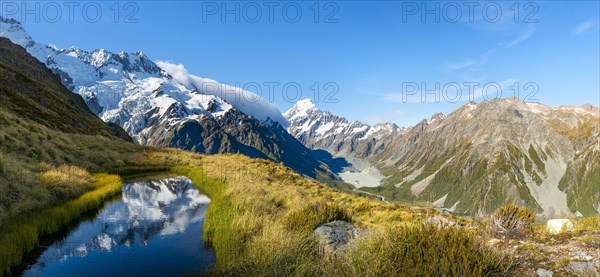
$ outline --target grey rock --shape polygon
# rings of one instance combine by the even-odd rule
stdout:
[[[576,276],[577,276],[600,277],[600,274],[593,264],[590,262],[583,262],[573,261],[568,264],[566,268],[567,272]]]
[[[349,243],[353,240],[365,234],[365,230],[357,228],[353,225],[344,221],[335,221],[319,225],[314,231],[315,236],[319,244],[319,247],[321,251],[325,256],[338,255],[347,251]]]
[[[542,277],[551,277],[553,276],[553,272],[549,270],[547,270],[540,268],[541,269],[537,269],[536,272],[537,276]]]
[[[591,261],[593,257],[586,252],[581,250],[576,250],[571,253],[571,256],[575,258],[575,259],[587,261]]]

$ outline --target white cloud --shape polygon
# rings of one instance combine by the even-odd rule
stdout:
[[[478,60],[472,59],[468,59],[463,61],[451,63],[446,63],[444,66],[445,69],[449,71],[455,71],[464,69],[469,68],[479,67],[485,63],[485,59],[476,59]]]
[[[532,27],[527,29],[514,39],[511,42],[507,43],[505,47],[508,48],[523,42],[528,39],[532,36],[536,29]]]
[[[581,34],[591,28],[595,26],[595,23],[592,21],[586,21],[573,28],[573,33],[577,34]]]
[[[489,59],[496,51],[496,47],[493,47],[486,52],[481,55],[477,58],[470,58],[462,61],[446,63],[442,65],[443,70],[448,72],[463,71],[469,71],[476,70],[486,64]]]
[[[175,80],[183,85],[188,89],[197,91],[204,94],[214,95],[220,97],[230,104],[236,109],[244,113],[263,121],[270,119],[279,123],[285,128],[289,127],[289,123],[282,114],[277,107],[267,101],[260,96],[252,92],[240,88],[219,83],[217,81],[196,76],[189,73],[182,64],[175,64],[163,61],[157,61],[156,64],[175,79]]]

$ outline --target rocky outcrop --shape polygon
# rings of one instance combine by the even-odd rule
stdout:
[[[541,268],[536,270],[536,273],[538,277],[553,277],[553,272],[551,270],[541,269]]]
[[[319,225],[314,231],[315,237],[324,256],[334,256],[345,252],[348,248],[350,242],[355,239],[365,234],[365,230],[357,228],[350,223],[343,221],[335,221]]]

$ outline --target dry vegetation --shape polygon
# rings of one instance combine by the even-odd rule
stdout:
[[[493,217],[493,221],[495,226],[504,230],[512,230],[524,228],[530,226],[535,220],[535,215],[532,211],[525,207],[520,207],[514,204],[509,204],[499,208],[494,212]]]

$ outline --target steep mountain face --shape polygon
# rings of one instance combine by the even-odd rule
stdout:
[[[71,92],[62,85],[58,77],[42,63],[31,56],[20,46],[13,44],[10,40],[0,37],[0,85],[0,100],[0,109],[18,115],[23,118],[43,125],[51,129],[69,133],[73,133],[93,135],[101,135],[109,137],[115,136],[131,141],[130,137],[117,125],[104,123],[91,112],[81,97]]]
[[[392,123],[382,124],[372,126],[356,121],[349,122],[346,118],[337,116],[328,111],[319,110],[310,99],[305,99],[297,102],[291,109],[284,113],[290,124],[288,131],[308,147],[314,149],[322,149],[331,153],[335,156],[352,157],[362,159],[378,154],[390,143],[393,138],[407,131]]]
[[[137,142],[147,145],[178,148],[211,154],[220,153],[240,153],[255,157],[266,158],[283,162],[297,171],[314,178],[320,172],[328,172],[306,147],[284,130],[288,123],[276,107],[252,93],[189,74],[183,66],[160,62],[155,63],[141,52],[129,53],[114,53],[101,49],[88,52],[77,48],[61,49],[36,43],[26,32],[20,23],[11,19],[0,18],[0,34],[25,48],[28,52],[59,75],[63,84],[74,92],[82,96],[89,108],[104,121],[119,125]]]
[[[592,214],[600,212],[600,176],[599,149],[600,111],[594,106],[552,108],[538,103],[527,103],[514,99],[497,99],[480,103],[468,103],[446,117],[436,113],[430,120],[424,120],[415,126],[379,140],[386,142],[384,147],[373,155],[366,155],[369,162],[377,167],[384,177],[380,187],[366,189],[385,196],[386,200],[430,202],[434,205],[458,213],[486,215],[503,203],[516,202],[530,207],[545,214],[578,212],[582,214]],[[309,146],[320,147],[319,142],[327,135],[315,136],[316,132],[310,130],[311,123],[328,126],[323,113],[312,107],[305,119],[296,123],[290,115],[290,121],[299,131],[293,133],[302,139],[302,127],[306,125],[306,133],[314,139]],[[337,117],[328,116],[336,119],[330,130],[336,130]]]

